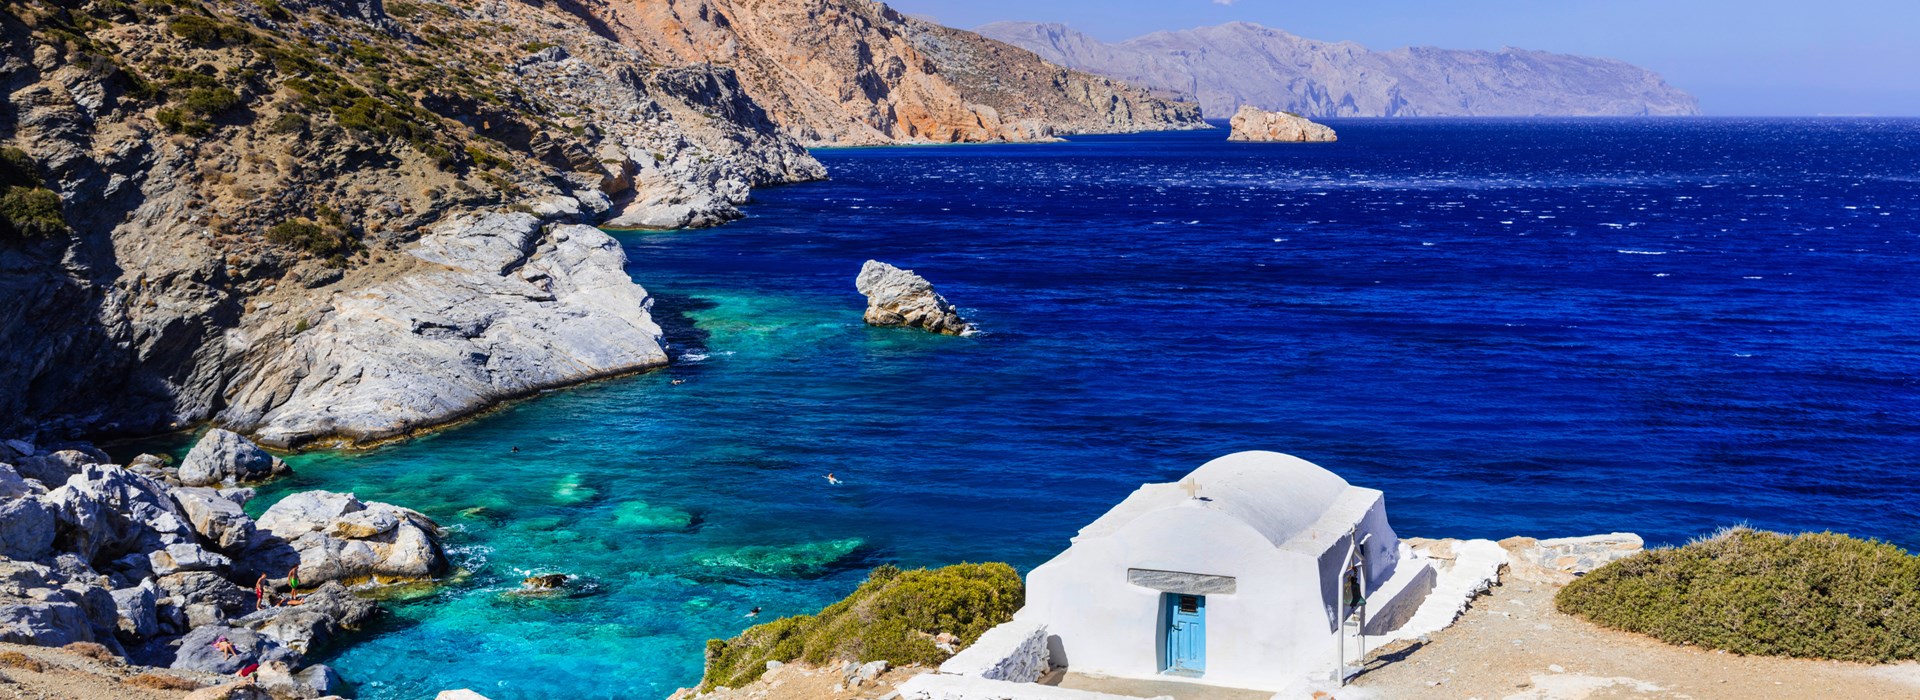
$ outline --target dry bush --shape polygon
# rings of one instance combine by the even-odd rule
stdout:
[[[22,669],[34,672],[41,672],[45,670],[45,665],[36,659],[18,651],[0,651],[0,666]]]
[[[75,642],[67,645],[62,649],[81,656],[103,662],[119,662],[123,660],[101,644],[90,642]]]
[[[125,679],[122,684],[149,689],[171,691],[190,691],[200,689],[200,684],[191,680],[167,674],[148,672]]]

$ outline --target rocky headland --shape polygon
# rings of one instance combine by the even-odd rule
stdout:
[[[982,35],[1027,49],[1052,62],[1198,103],[1207,115],[1220,118],[1246,105],[1316,117],[1411,116],[1671,116],[1699,114],[1697,98],[1667,83],[1653,71],[1615,60],[1513,48],[1490,51],[1411,47],[1376,52],[1353,42],[1323,42],[1247,22],[1154,33],[1115,43],[1103,42],[1056,23],[1000,22],[977,28]]]
[[[902,269],[880,261],[869,260],[863,266],[855,281],[856,290],[869,299],[863,320],[870,325],[915,328],[946,335],[962,335],[974,330],[973,325],[961,317],[955,308],[924,278],[911,270]]]
[[[871,0],[703,0],[699,2],[627,2],[588,0],[580,4],[617,36],[666,64],[710,63],[735,70],[745,90],[787,131],[809,145],[858,145],[1008,141],[1045,141],[1067,134],[1206,128],[1195,105],[1166,100],[1115,80],[1051,64],[1026,49],[918,19]]]
[[[1250,142],[1333,142],[1337,140],[1337,133],[1331,128],[1291,113],[1283,112],[1270,112],[1248,105],[1240,108],[1230,120],[1231,131],[1228,140]]]
[[[112,464],[106,454],[84,443],[39,447],[23,440],[0,441],[0,642],[75,650],[98,661],[150,667],[151,689],[182,689],[238,683],[255,695],[221,692],[216,697],[314,698],[343,692],[344,681],[328,667],[305,659],[374,618],[378,606],[349,590],[369,585],[432,581],[450,566],[439,540],[440,528],[421,513],[384,503],[363,502],[351,495],[316,491],[288,495],[253,520],[241,508],[255,493],[248,485],[286,473],[285,465],[235,433],[213,430],[175,467],[156,455],[142,455],[125,465]]]

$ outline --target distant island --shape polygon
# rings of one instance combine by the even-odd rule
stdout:
[[[1252,23],[1238,22],[1186,30],[1158,32],[1116,43],[1106,43],[1057,23],[997,22],[977,28],[978,34],[1027,49],[1054,64],[1111,78],[1155,92],[1198,103],[1207,118],[1225,118],[1244,105],[1314,117],[1475,116],[1682,116],[1699,114],[1698,100],[1646,69],[1616,60],[1513,48],[1489,51],[1410,47],[1378,52],[1351,42],[1322,42]]]

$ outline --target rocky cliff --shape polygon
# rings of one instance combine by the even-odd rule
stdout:
[[[746,91],[780,124],[809,144],[860,145],[913,142],[1037,141],[1061,134],[1204,128],[1193,105],[1170,102],[1107,78],[1058,67],[1023,49],[900,14],[882,3],[858,0],[581,0],[580,7],[626,44],[665,64],[705,62],[734,69]]]
[[[657,229],[705,225],[736,218],[752,187],[824,177],[823,169],[754,102],[731,69],[709,65],[665,66],[602,35],[594,20],[553,7],[504,2],[292,0],[250,2],[72,0],[0,6],[0,358],[0,434],[141,433],[212,419],[271,434],[284,446],[322,438],[371,439],[458,417],[499,398],[663,362],[645,291],[625,277],[621,249],[597,230],[558,224],[605,221]]]
[[[1390,116],[1658,116],[1698,114],[1697,100],[1647,70],[1620,61],[1509,48],[1494,52],[1417,47],[1375,52],[1352,42],[1321,42],[1245,22],[1179,31],[1160,32],[1116,43],[1104,43],[1059,24],[1002,22],[978,28],[980,34],[1030,50],[1048,61],[1197,101],[1209,117],[1225,117],[1244,105],[1317,117]]]

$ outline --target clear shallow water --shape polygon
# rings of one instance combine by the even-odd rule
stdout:
[[[737,633],[755,605],[769,616],[809,612],[849,591],[871,565],[1003,560],[1030,568],[1063,547],[1072,533],[1143,481],[1172,479],[1215,455],[1256,447],[1295,453],[1384,492],[1402,535],[1494,537],[1631,530],[1670,544],[1738,521],[1782,530],[1835,529],[1920,546],[1920,277],[1920,121],[1660,121],[1336,121],[1343,140],[1331,146],[1228,145],[1223,132],[1079,138],[1068,144],[821,151],[834,181],[761,191],[748,220],[709,231],[623,235],[634,276],[656,294],[680,363],[660,372],[560,391],[421,440],[364,453],[296,456],[297,477],[272,492],[324,487],[419,508],[447,524],[466,578],[395,610],[381,627],[332,659],[371,698],[414,698],[466,686],[496,698],[659,697],[698,680],[703,640]],[[851,278],[869,256],[920,270],[989,332],[961,339],[863,327]],[[583,596],[535,601],[508,595],[523,575],[558,571],[584,578]]]

